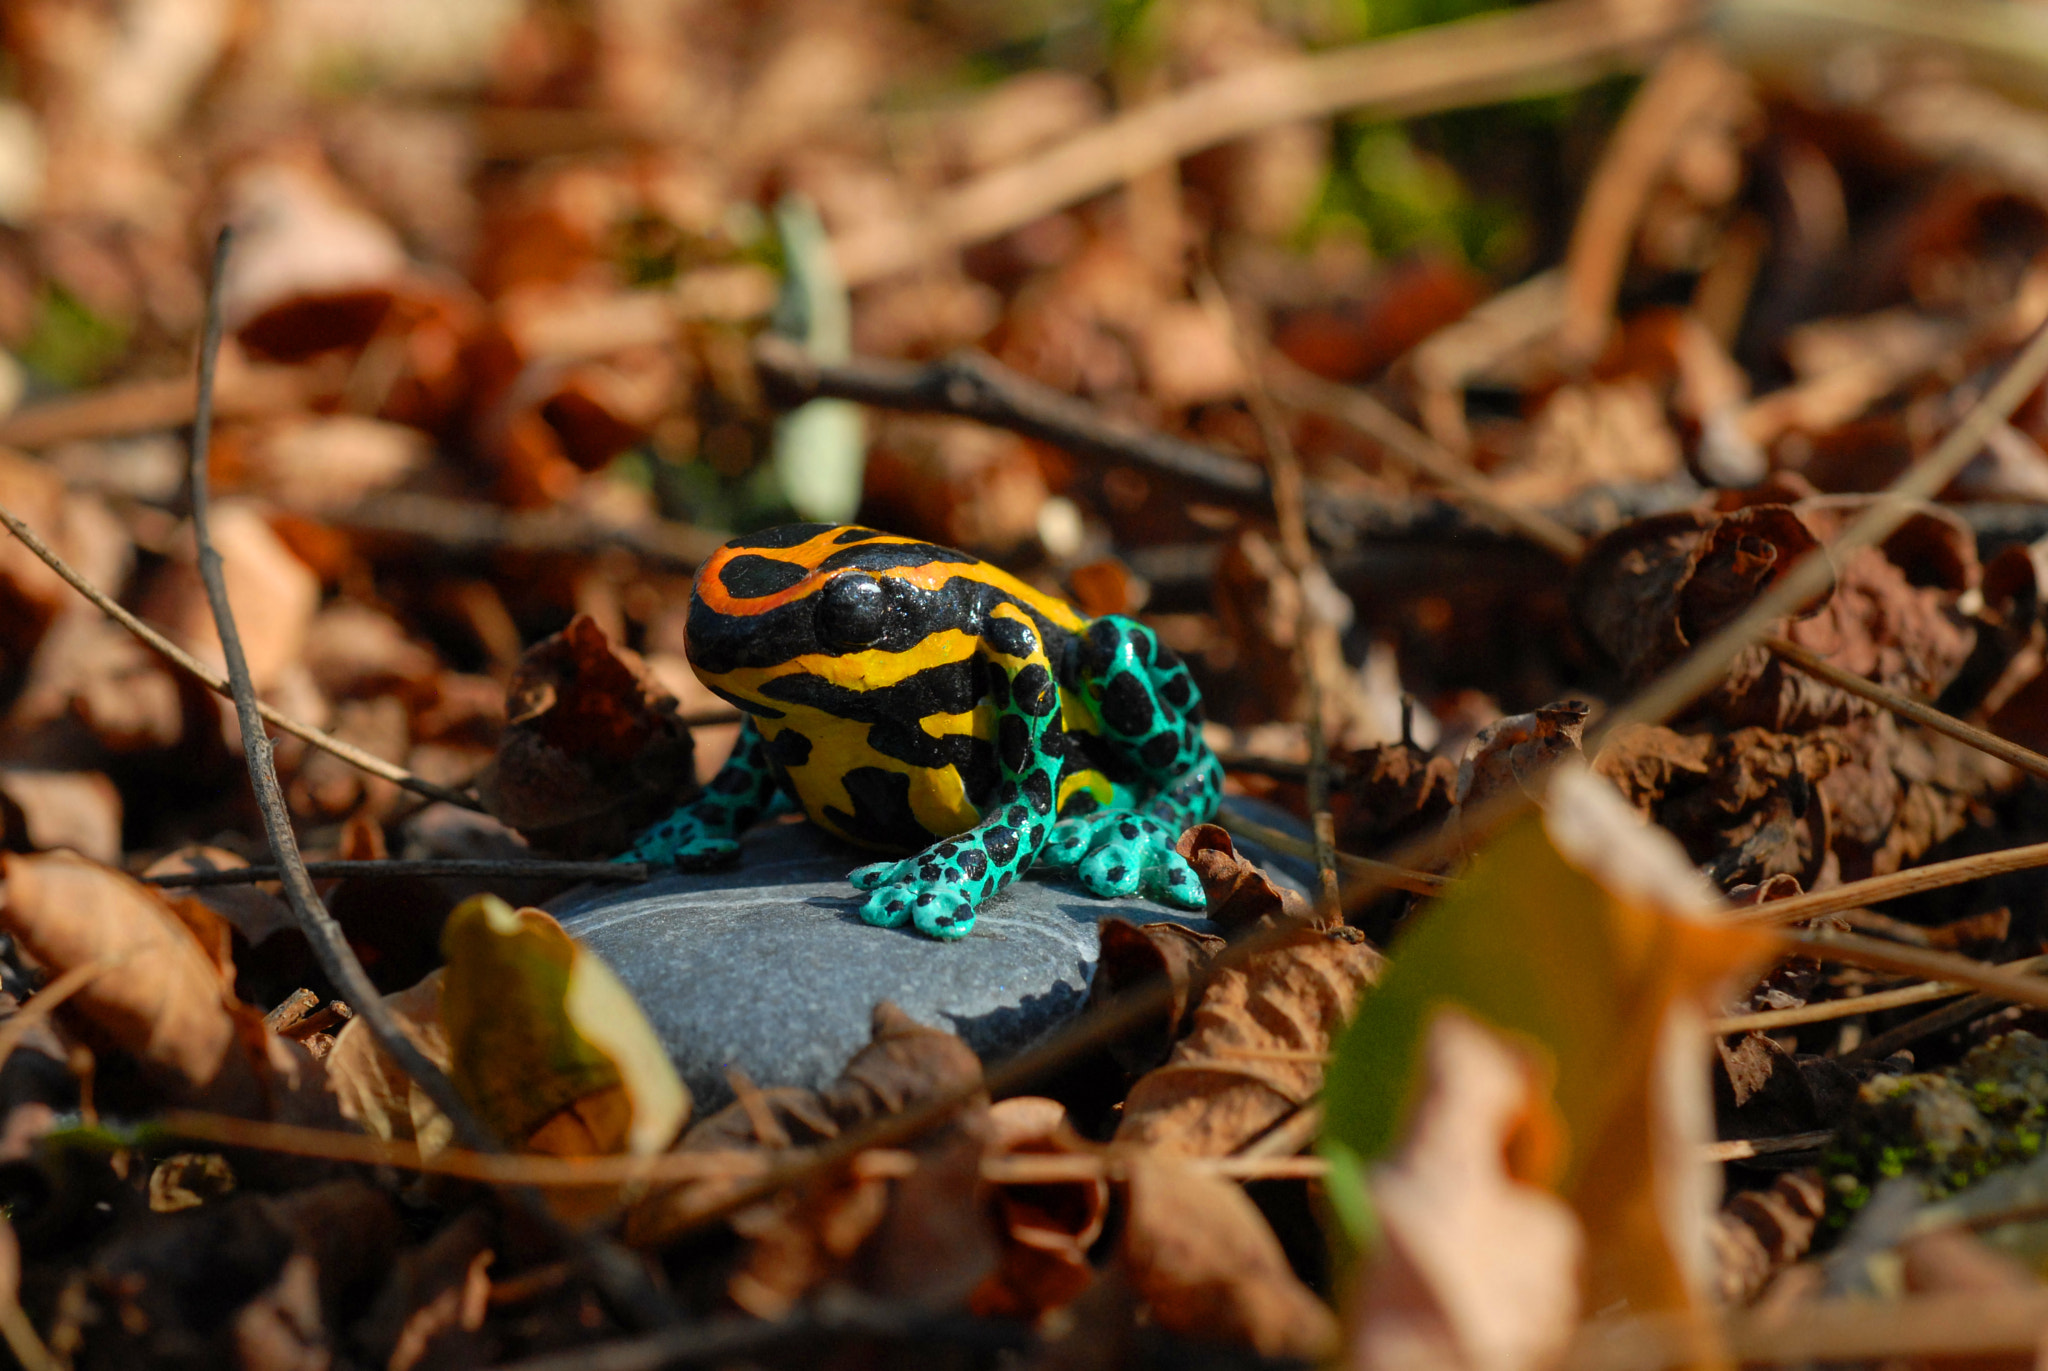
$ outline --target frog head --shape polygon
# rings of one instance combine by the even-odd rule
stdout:
[[[687,628],[687,652],[700,679],[743,708],[766,703],[752,688],[775,676],[804,672],[834,679],[872,653],[911,653],[951,628],[971,637],[978,629],[987,583],[975,573],[985,565],[968,554],[921,541],[858,527],[798,523],[743,536],[727,543],[701,566],[694,586]]]

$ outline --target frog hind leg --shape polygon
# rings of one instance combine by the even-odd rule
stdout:
[[[740,834],[785,803],[779,772],[773,763],[769,744],[751,718],[745,718],[732,753],[702,793],[641,833],[615,860],[669,866],[684,870],[706,870],[738,860]]]
[[[1052,829],[1061,761],[1056,751],[1047,747],[1048,735],[1059,726],[1059,690],[1038,632],[1023,615],[1005,604],[993,613],[983,650],[996,677],[997,749],[1001,783],[975,828],[938,842],[906,860],[878,862],[849,873],[854,887],[870,893],[861,910],[863,921],[888,928],[912,922],[919,932],[938,939],[958,939],[971,931],[981,903],[1029,869]]]
[[[1127,749],[1153,790],[1137,807],[1096,809],[1060,820],[1047,844],[1042,859],[1075,873],[1090,892],[1104,898],[1140,894],[1186,910],[1205,906],[1199,879],[1174,847],[1181,831],[1212,818],[1221,794],[1222,767],[1201,737],[1200,693],[1184,665],[1146,626],[1118,615],[1094,619],[1080,645],[1080,676],[1104,733]]]

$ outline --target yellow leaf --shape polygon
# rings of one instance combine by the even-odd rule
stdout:
[[[1326,1083],[1325,1148],[1335,1162],[1331,1196],[1357,1239],[1370,1243],[1373,1227],[1363,1165],[1392,1156],[1409,1130],[1432,1020],[1445,1008],[1461,1011],[1521,1042],[1549,1072],[1549,1120],[1524,1135],[1539,1141],[1508,1160],[1514,1179],[1547,1187],[1573,1206],[1586,1232],[1587,1307],[1597,1309],[1623,1299],[1639,1310],[1693,1305],[1717,1176],[1698,1159],[1711,1128],[1704,1021],[1727,986],[1766,963],[1777,944],[1769,933],[1724,922],[1719,903],[1667,833],[1645,826],[1603,780],[1575,769],[1552,782],[1545,814],[1518,820],[1480,852],[1453,891],[1424,911],[1393,950],[1390,969],[1340,1040]]]
[[[495,1133],[509,1142],[560,1155],[660,1152],[674,1139],[690,1113],[689,1095],[637,1004],[612,972],[541,910],[515,910],[493,895],[468,899],[449,916],[442,938],[446,962],[439,1008],[451,1055],[450,1072],[457,1089]]]

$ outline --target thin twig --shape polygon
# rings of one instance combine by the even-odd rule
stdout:
[[[27,1033],[46,1019],[63,1003],[102,975],[125,962],[132,952],[109,958],[96,958],[70,968],[34,994],[0,1025],[0,1069],[4,1066]]]
[[[1802,671],[1930,729],[1967,744],[2031,774],[2048,779],[2048,757],[2011,742],[1847,670],[1780,636],[1764,639],[1764,646],[1772,653]]]
[[[222,331],[221,285],[233,239],[232,228],[224,228],[217,239],[198,363],[198,389],[188,470],[189,497],[197,563],[221,645],[238,717],[247,767],[269,845],[280,870],[285,897],[323,972],[364,1020],[384,1051],[448,1119],[457,1140],[477,1151],[499,1151],[496,1140],[441,1070],[420,1048],[369,978],[342,929],[325,906],[306,871],[277,774],[246,657],[227,592],[222,560],[211,536],[209,474],[213,379]],[[554,1217],[538,1193],[513,1191],[525,1217],[558,1239],[621,1316],[649,1328],[674,1321],[674,1314],[636,1261],[601,1239],[572,1233]]]
[[[1605,343],[1613,321],[1614,306],[1641,215],[1660,176],[1696,120],[1728,93],[1730,72],[1711,44],[1696,41],[1672,48],[1643,83],[1608,140],[1576,217],[1564,267],[1563,316],[1556,339],[1565,355],[1579,361],[1591,360]]]
[[[1784,925],[1996,875],[2048,866],[2048,843],[2038,843],[1948,860],[1856,881],[1828,890],[1794,896],[1731,912],[1729,922],[1757,925]]]
[[[1224,327],[1240,358],[1246,380],[1245,398],[1264,444],[1279,535],[1281,558],[1298,587],[1292,631],[1296,672],[1302,682],[1308,757],[1305,790],[1313,837],[1312,850],[1318,878],[1315,902],[1325,923],[1342,922],[1342,905],[1337,872],[1334,819],[1327,804],[1330,791],[1328,729],[1323,667],[1332,660],[1340,670],[1343,663],[1341,640],[1335,625],[1324,621],[1310,588],[1311,577],[1328,581],[1311,540],[1305,506],[1307,483],[1290,432],[1263,381],[1264,340],[1250,330],[1211,272],[1204,268],[1196,277],[1197,292],[1209,314]]]
[[[23,545],[97,608],[174,666],[219,695],[232,699],[230,681],[127,610],[89,581],[46,544],[13,513],[0,506],[0,523]],[[256,709],[262,719],[364,771],[428,798],[483,812],[483,807],[477,798],[426,780],[412,772],[319,729],[299,721],[258,700]]]
[[[1742,1160],[1755,1157],[1813,1150],[1825,1146],[1834,1136],[1834,1130],[1815,1130],[1806,1132],[1761,1139],[1731,1139],[1708,1144],[1702,1150],[1705,1160],[1716,1162]]]
[[[1721,1340],[1727,1364],[1795,1365],[1815,1362],[1910,1361],[1922,1358],[2033,1357],[2048,1326],[2048,1291],[1980,1291],[1913,1295],[1892,1299],[1837,1299],[1802,1303],[1790,1319],[1782,1309],[1732,1314],[1722,1327]],[[1651,1371],[1699,1364],[1701,1315],[1651,1314],[1588,1322],[1562,1365],[1569,1371]]]
[[[1552,551],[1569,565],[1580,560],[1589,540],[1541,511],[1501,497],[1492,482],[1459,456],[1407,422],[1367,392],[1320,378],[1275,353],[1265,359],[1263,373],[1275,396],[1287,404],[1341,423],[1365,436],[1406,467],[1448,488],[1493,521]]]
[[[861,285],[924,262],[952,248],[994,237],[1114,187],[1145,171],[1264,129],[1350,110],[1366,117],[1397,118],[1575,88],[1616,70],[1632,68],[1659,43],[1696,19],[1688,5],[1616,6],[1596,0],[1556,1],[1439,25],[1355,47],[1256,65],[1189,85],[1170,97],[1146,104],[1022,161],[996,169],[945,192],[911,223],[892,220],[836,241],[835,252],[848,286]]]
[[[193,421],[197,396],[192,381],[179,378],[136,381],[30,405],[0,419],[0,446],[36,450],[69,441],[110,438],[173,429]],[[215,401],[217,412],[235,417],[250,417],[298,410],[307,406],[321,388],[317,371],[295,366],[238,366],[225,369]]]
[[[1710,1022],[1710,1031],[1716,1035],[1757,1032],[1860,1016],[1968,993],[1968,986],[1948,981],[1934,981],[1869,995],[1853,996],[1790,1008],[1723,1017]],[[1997,969],[2022,974],[2048,970],[2048,955],[2000,964]]]
[[[1355,880],[1372,879],[1381,883],[1379,889],[1397,889],[1427,896],[1441,895],[1454,882],[1451,878],[1338,851],[1334,854],[1337,865],[1347,877]],[[1315,859],[1315,848],[1309,843],[1251,818],[1227,803],[1219,810],[1218,821],[1228,830],[1285,855],[1311,861]]]
[[[2013,1003],[2048,1009],[2048,979],[2028,975],[2014,967],[1994,966],[1955,954],[1901,945],[1851,934],[1802,935],[1786,934],[1783,939],[1789,948],[1815,958],[1950,982]]]
[[[586,861],[445,859],[344,860],[305,862],[301,866],[313,879],[392,879],[406,877],[447,877],[628,882],[648,879],[648,864]],[[254,865],[246,867],[211,870],[173,871],[141,877],[146,882],[166,887],[194,888],[243,885],[282,880],[281,868],[273,865]]]
[[[2011,1007],[2003,997],[1977,994],[1912,1019],[1867,1039],[1839,1056],[1845,1062],[1880,1061],[1924,1038]]]
[[[962,353],[924,366],[865,358],[838,364],[820,363],[798,344],[768,332],[754,341],[754,361],[773,402],[788,408],[819,398],[838,398],[898,411],[945,414],[968,418],[1043,441],[1080,456],[1135,465],[1196,484],[1217,493],[1271,506],[1272,494],[1267,474],[1255,461],[1113,418],[1086,402],[1018,374],[988,357]]]

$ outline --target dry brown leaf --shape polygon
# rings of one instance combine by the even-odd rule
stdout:
[[[632,836],[696,792],[691,736],[677,716],[675,701],[646,671],[637,654],[612,644],[594,620],[580,614],[565,630],[529,648],[507,692],[509,722],[494,763],[478,785],[492,812],[540,847],[570,855],[607,855],[624,848]]]
[[[1109,1043],[1108,1051],[1123,1069],[1135,1075],[1161,1064],[1186,1026],[1188,1014],[1200,996],[1205,967],[1227,940],[1168,921],[1137,925],[1108,916],[1098,924],[1099,954],[1087,997],[1090,1009],[1103,1005],[1127,989],[1164,976],[1172,987],[1172,998],[1163,1023],[1133,1031]]]
[[[309,567],[289,550],[254,506],[238,501],[223,501],[214,508],[210,526],[252,678],[259,692],[272,690],[300,662],[320,596],[319,580]],[[192,553],[189,528],[175,542],[179,550],[150,583],[139,611],[142,617],[162,627],[170,637],[219,672],[224,670],[218,635]]]
[[[1095,1278],[1087,1253],[1103,1232],[1109,1206],[1109,1185],[1096,1178],[1063,1183],[992,1186],[992,1204],[1004,1239],[999,1267],[973,1291],[969,1308],[981,1317],[1034,1319],[1048,1311],[1065,1307],[1084,1292]],[[987,1156],[1084,1154],[1097,1150],[1071,1129],[1064,1107],[1055,1100],[1025,1096],[998,1101],[990,1110]]]
[[[100,863],[118,862],[121,852],[122,798],[111,780],[99,772],[68,772],[8,769],[0,771],[0,836],[11,850],[67,849]]]
[[[1322,1080],[1321,1059],[1363,990],[1375,982],[1385,959],[1358,931],[1347,927],[1322,930],[1301,922],[1298,933],[1283,945],[1211,975],[1193,1016],[1191,1031],[1176,1045],[1168,1062],[1139,1079],[1128,1095],[1115,1140],[1180,1154],[1224,1156],[1314,1099]],[[1244,915],[1264,906],[1264,918],[1285,918],[1282,894],[1299,903],[1301,897],[1277,889],[1231,849],[1227,835],[1211,825],[1185,833],[1180,844],[1213,898]]]
[[[1311,914],[1307,901],[1295,891],[1276,885],[1264,871],[1236,852],[1228,832],[1216,824],[1202,824],[1189,829],[1176,841],[1176,850],[1191,864],[1204,888],[1207,918],[1232,932],[1275,919],[1303,920]]]
[[[226,925],[196,900],[174,904],[132,878],[69,853],[0,856],[7,888],[0,923],[27,955],[53,975],[96,961],[108,968],[59,1009],[60,1016],[98,1045],[132,1054],[158,1086],[183,1103],[248,1117],[285,1117],[317,1122],[333,1116],[319,1068],[303,1051],[266,1030],[261,1013],[233,998],[233,968],[226,963]],[[204,942],[194,929],[211,929]]]
[[[886,1000],[875,1007],[871,1042],[849,1060],[839,1079],[822,1093],[793,1087],[759,1090],[744,1082],[737,1102],[691,1126],[678,1147],[685,1151],[799,1146],[834,1137],[866,1120],[979,1082],[980,1059],[954,1035],[918,1024]],[[834,1172],[736,1216],[735,1228],[750,1239],[749,1256],[732,1294],[749,1309],[778,1310],[831,1275],[840,1274],[904,1198],[892,1201],[890,1183],[856,1165]],[[971,1097],[949,1125],[925,1135],[919,1155],[931,1155],[944,1206],[967,1206],[983,1229],[991,1228],[980,1201],[978,1160],[988,1126],[986,1097]],[[628,1210],[625,1237],[636,1246],[659,1246],[698,1208],[730,1190],[733,1181],[709,1180],[656,1190]],[[981,1253],[965,1266],[974,1277],[957,1291],[962,1299],[996,1262],[993,1232],[951,1226],[964,1221],[957,1213],[947,1218],[944,1245]],[[914,1251],[901,1258],[888,1252],[873,1253],[867,1280],[894,1280],[906,1260],[914,1270],[921,1260]],[[962,1140],[971,1141],[975,1162],[968,1163]]]
[[[365,1020],[356,1017],[338,1035],[323,1064],[342,1115],[370,1134],[387,1140],[415,1142],[424,1156],[446,1148],[453,1140],[452,1126],[438,1108],[379,1046]],[[412,988],[385,996],[385,1003],[426,1057],[445,1072],[451,1062],[446,1033],[440,1018],[441,972],[437,970]]]
[[[1235,1182],[1192,1168],[1170,1155],[1150,1150],[1133,1152],[1126,1161],[1124,1229],[1119,1246],[1119,1262],[1160,1328],[1185,1338],[1246,1346],[1263,1357],[1320,1361],[1337,1345],[1335,1316],[1297,1279],[1266,1220]]]
[[[1418,1371],[1429,1368],[1537,1371],[1556,1362],[1578,1323],[1583,1236],[1570,1207],[1541,1186],[1554,1179],[1558,1150],[1544,1067],[1529,1050],[1451,1009],[1431,1021],[1405,1141],[1368,1179],[1381,1239],[1357,1278],[1346,1312],[1350,1328],[1345,1363],[1358,1371]]]

